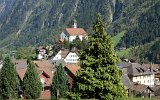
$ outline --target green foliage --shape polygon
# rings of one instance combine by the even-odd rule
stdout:
[[[16,58],[19,59],[27,59],[27,57],[33,56],[35,59],[35,53],[36,55],[35,49],[31,47],[20,47],[22,48],[18,48],[16,55]]]
[[[123,85],[121,81],[122,72],[116,65],[116,64],[118,60],[117,56],[115,55],[114,48],[112,43],[111,36],[106,33],[104,25],[102,19],[100,15],[99,14],[96,21],[94,24],[93,28],[95,32],[95,34],[93,34],[89,37],[89,41],[88,45],[90,45],[83,51],[82,52],[80,56],[80,66],[83,68],[77,74],[76,91],[80,96],[83,99],[93,99],[91,98],[97,99],[101,99],[112,100],[116,98],[117,97],[122,97],[126,96],[125,90]]]
[[[117,50],[116,52],[117,56],[121,58],[126,57],[128,57],[132,51],[132,50],[136,48],[133,47],[132,48],[128,48],[123,50]]]
[[[156,63],[160,64],[160,51],[159,53],[160,48],[159,43],[160,45],[160,40],[157,39],[157,40],[147,44],[138,46],[132,50],[130,52],[128,56],[128,58],[131,58],[137,61],[138,62],[139,62],[150,63],[148,62]]]
[[[33,62],[32,62],[29,58],[27,62],[28,63],[27,70],[25,74],[23,82],[24,88],[24,96],[28,99],[34,99],[39,98],[41,92],[42,86],[41,82],[40,81],[40,80],[36,67]]]
[[[115,47],[116,47],[118,43],[119,43],[121,39],[125,34],[126,31],[121,31],[123,32],[118,33],[116,36],[112,37],[112,40]]]
[[[80,96],[76,93],[70,92],[66,92],[66,98],[68,98],[70,100],[80,100]]]
[[[120,43],[119,42],[118,47],[128,47],[126,48],[133,46],[144,45],[142,44],[148,43],[155,40],[158,37],[160,37],[159,30],[160,32],[159,24],[160,20],[159,19],[160,15],[159,11],[160,7],[160,1],[158,0],[124,0],[123,6],[121,10],[122,10],[121,17],[120,16],[118,20],[113,23],[115,27],[114,26],[115,31],[117,29],[122,31],[122,30],[126,30],[126,33],[124,37],[122,37],[122,39]],[[118,25],[121,26],[121,29],[118,26]]]
[[[68,92],[69,91],[68,82],[68,80],[63,67],[61,63],[59,66],[56,66],[56,73],[55,71],[52,83],[52,90],[51,88],[52,99],[64,98],[67,91]]]
[[[159,99],[151,98],[118,98],[115,100],[157,100]]]
[[[0,99],[14,99],[18,98],[18,85],[19,87],[18,76],[16,70],[13,63],[12,63],[10,58],[8,57],[7,56],[4,60],[3,66],[0,72]]]

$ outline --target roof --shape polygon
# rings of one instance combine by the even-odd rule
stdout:
[[[124,85],[126,89],[128,89],[132,88],[133,83],[131,82],[128,76],[129,75],[123,74],[122,77],[122,82]]]
[[[33,61],[38,68],[48,67],[53,68],[54,67],[53,64],[52,64],[47,60],[36,60],[34,61]]]
[[[66,28],[67,33],[70,35],[87,35],[86,31],[82,28]]]
[[[26,72],[27,68],[17,68],[16,70],[21,80],[23,80],[24,77]]]
[[[62,47],[61,52],[61,54],[60,54],[62,58],[65,58],[70,52],[74,52],[78,55],[77,49],[74,47],[73,48],[69,50],[70,49],[63,49]]]
[[[77,65],[79,64],[66,64],[65,67],[66,68],[74,75],[76,75],[76,73],[79,69],[80,71],[80,66]]]
[[[148,88],[148,86],[141,84],[135,83],[137,84],[134,84],[132,89],[135,91],[142,93],[142,92]]]
[[[68,55],[69,51],[69,49],[61,49],[61,57],[64,58]]]
[[[129,66],[130,65],[132,64],[127,62],[122,61],[122,63],[121,61],[118,65],[119,68],[125,68]]]
[[[158,68],[159,70],[159,65],[157,64],[142,64],[142,66],[146,67],[148,69],[153,69],[151,70],[155,73],[159,73]]]
[[[19,68],[27,68],[27,60],[26,59],[20,59],[22,60],[17,60],[13,61],[14,65],[15,63],[16,69]]]
[[[36,64],[38,72],[41,72],[40,75],[43,74],[45,74],[47,76],[48,80],[46,83],[48,85],[50,85],[52,83],[52,79],[53,73],[52,74],[54,66],[54,65],[48,62],[50,61],[47,60],[37,60],[33,62]]]
[[[131,63],[130,67],[129,65],[127,69],[128,75],[133,76],[137,76],[148,75],[153,74],[153,72],[149,70],[145,67],[137,63]]]

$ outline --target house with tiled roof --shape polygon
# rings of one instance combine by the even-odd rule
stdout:
[[[149,86],[137,83],[134,83],[133,86],[132,91],[134,96],[139,97],[144,97],[142,98],[146,97],[149,98],[147,97],[151,97],[155,95],[154,90],[150,87]]]
[[[149,68],[149,70],[147,67],[140,65],[142,64],[135,63],[131,63],[131,65],[127,67],[127,69],[128,75],[131,81],[134,82],[138,82],[139,84],[143,84],[148,86],[152,86],[151,87],[155,85],[155,80],[154,80],[155,78],[155,74],[152,69],[153,68]]]
[[[72,28],[66,28],[65,31],[63,31],[60,35],[60,40],[63,41],[65,40],[71,42],[75,39],[76,39],[77,35],[82,42],[83,38],[86,38],[86,40],[88,36],[86,31],[82,28],[78,28],[77,26],[77,22],[75,21],[74,20],[74,24]]]
[[[70,84],[70,89],[73,89],[74,83],[76,76],[77,71],[81,69],[81,67],[77,64],[68,64],[64,65],[65,70],[67,74],[68,79]]]
[[[46,90],[50,90],[50,87],[52,83],[52,79],[54,71],[54,65],[48,62],[50,61],[46,60],[35,60],[34,62],[37,67],[37,68],[41,82],[43,86],[43,90],[45,91]]]
[[[46,48],[42,47],[44,46],[40,46],[36,48],[36,49],[37,58],[38,60],[45,59],[48,57]]]
[[[62,60],[66,63],[78,63],[78,59],[79,59],[77,50],[75,49],[77,48],[72,48],[71,50],[62,48],[53,58],[52,60],[56,63],[57,61],[61,60],[62,62]]]
[[[40,79],[43,87],[42,87],[43,89],[41,94],[40,99],[50,99],[51,95],[50,94],[50,90],[52,82],[52,79],[54,71],[54,65],[52,64],[47,60],[37,60],[33,61],[36,66],[39,76]],[[23,79],[25,75],[27,68],[27,60],[18,60],[14,61],[16,67],[16,71],[17,71],[20,82],[21,86],[22,85]],[[23,91],[22,88],[20,86],[20,92],[22,95]]]

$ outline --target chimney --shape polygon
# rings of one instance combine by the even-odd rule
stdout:
[[[73,28],[77,28],[77,21],[75,19],[74,22]]]

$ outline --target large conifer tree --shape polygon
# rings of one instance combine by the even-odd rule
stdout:
[[[112,100],[118,97],[122,97],[126,95],[124,87],[121,81],[122,72],[116,65],[116,64],[118,60],[117,56],[116,56],[114,51],[114,47],[112,43],[111,37],[110,35],[106,33],[104,25],[102,19],[100,15],[99,14],[96,21],[94,24],[93,28],[95,32],[94,34],[93,34],[89,37],[88,48],[87,48],[83,51],[82,52],[80,58],[80,65],[82,69],[77,74],[77,91],[81,98],[84,99],[91,99],[89,98],[101,99]]]
[[[55,71],[52,83],[52,99],[61,98],[65,97],[65,94],[68,90],[69,92],[68,82],[67,75],[66,75],[63,67],[61,63],[59,66],[56,66],[56,71]]]
[[[27,99],[34,99],[39,98],[42,88],[42,84],[41,84],[40,80],[36,67],[32,61],[30,60],[32,59],[28,59],[27,64],[28,62],[27,70],[25,74],[23,82],[24,88],[24,94]]]
[[[15,68],[13,63],[11,61],[9,57],[6,57],[4,60],[3,66],[0,72],[0,99],[13,99],[18,98],[18,87],[19,83],[18,80],[18,76]]]

